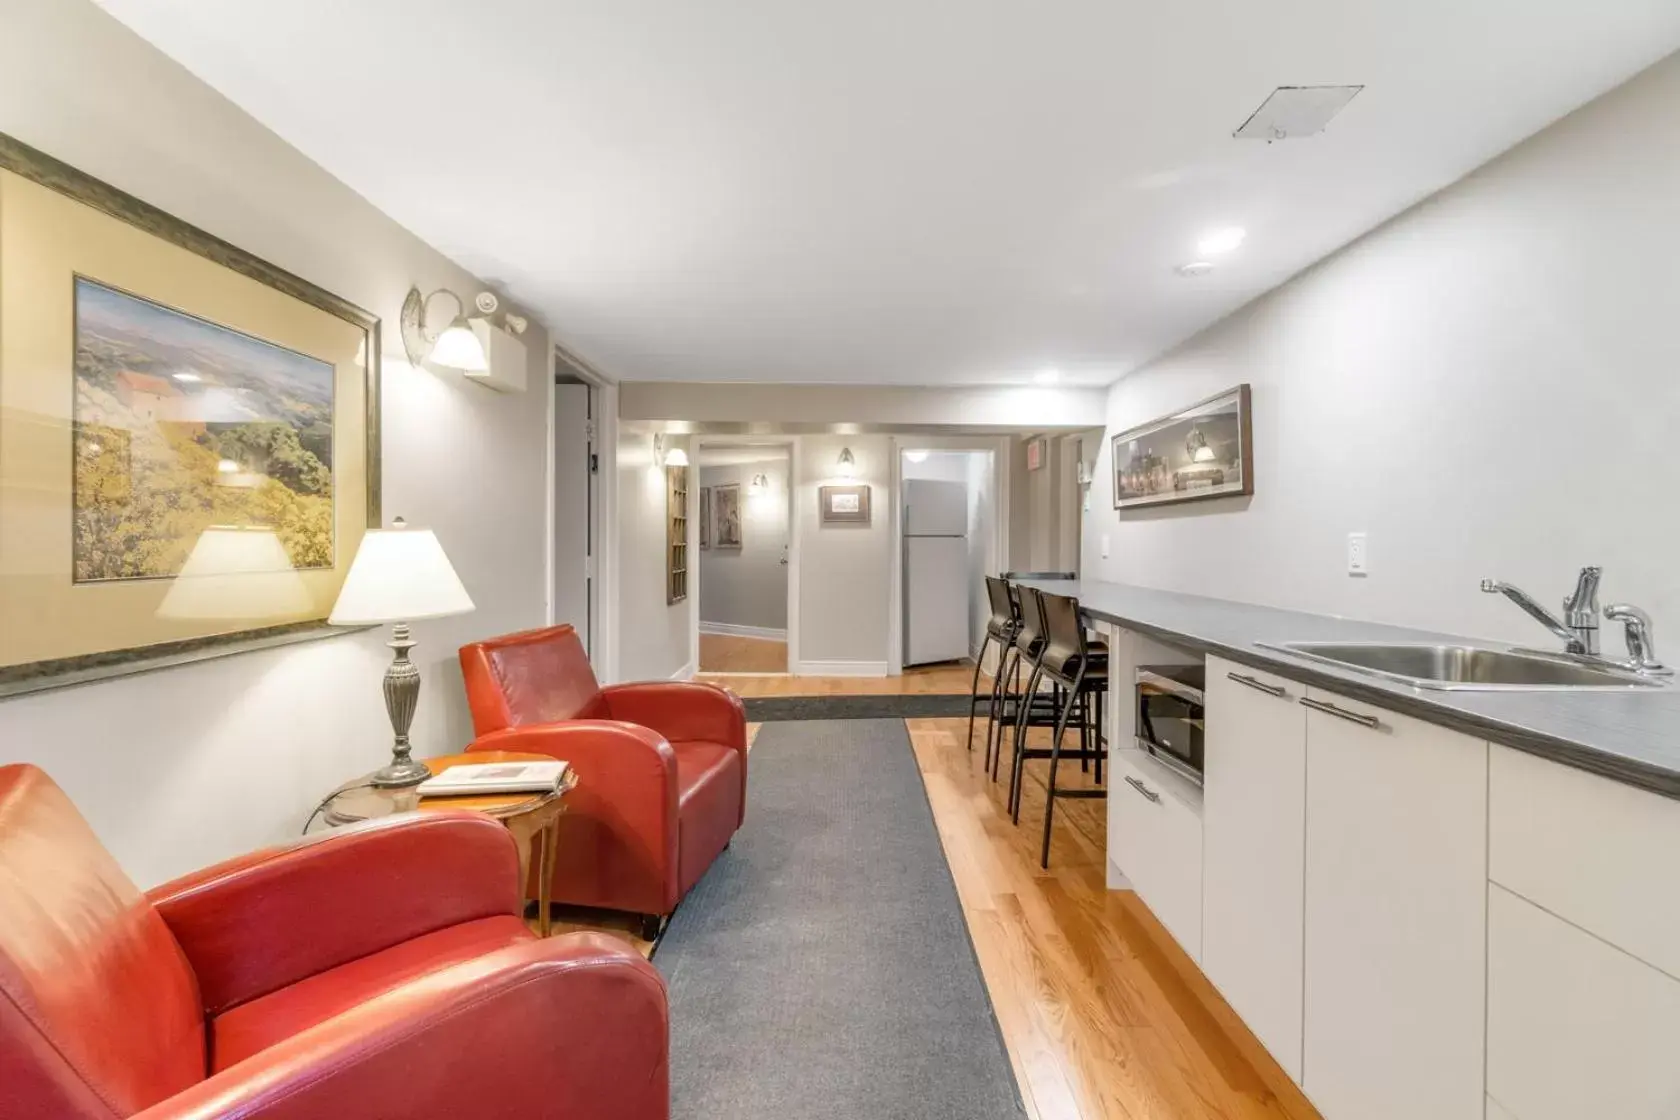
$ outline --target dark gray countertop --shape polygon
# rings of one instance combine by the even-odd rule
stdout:
[[[1026,581],[1043,590],[1077,597],[1087,615],[1182,647],[1277,672],[1292,679],[1680,799],[1680,687],[1605,691],[1473,692],[1416,688],[1258,647],[1257,642],[1335,641],[1458,642],[1496,646],[1500,643],[1100,581]]]

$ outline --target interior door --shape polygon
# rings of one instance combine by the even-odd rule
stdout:
[[[559,382],[555,387],[554,555],[552,596],[555,622],[575,625],[587,651],[592,645],[590,607],[591,549],[592,545],[591,474],[592,461],[590,408],[592,391],[588,384]]]

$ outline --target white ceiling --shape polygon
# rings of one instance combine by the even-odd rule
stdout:
[[[1069,382],[1104,383],[1133,368],[1680,46],[1677,0],[727,0],[219,0],[99,0],[105,7],[419,235],[537,311],[570,348],[618,379],[931,384],[1025,382],[1040,367],[1060,367]],[[1270,146],[1230,136],[1279,84],[1365,84],[1324,135]],[[1174,274],[1209,227],[1244,225],[1249,240],[1212,275],[1192,280]]]
[[[701,467],[740,465],[767,462],[785,462],[788,457],[787,445],[773,446],[754,445],[708,444],[701,443],[694,456]]]

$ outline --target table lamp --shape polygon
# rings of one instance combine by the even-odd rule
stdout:
[[[410,528],[398,517],[389,530],[369,530],[363,538],[328,621],[336,625],[393,623],[393,661],[384,675],[383,692],[395,738],[392,761],[369,779],[379,788],[413,787],[431,776],[426,766],[410,757],[409,729],[416,709],[420,685],[420,670],[408,657],[415,644],[410,638],[409,622],[473,611],[475,607],[432,531]]]

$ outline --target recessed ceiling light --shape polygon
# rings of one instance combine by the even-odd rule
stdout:
[[[1034,375],[1035,382],[1041,385],[1048,385],[1057,383],[1061,378],[1061,373],[1059,369],[1051,368],[1047,368],[1039,371]]]
[[[1246,231],[1239,227],[1228,227],[1213,231],[1204,236],[1198,244],[1198,255],[1205,257],[1219,255],[1233,251],[1242,244],[1246,236]]]
[[[183,382],[198,382],[202,380],[200,374],[189,372],[178,372],[172,375],[175,380]]]
[[[1195,261],[1180,266],[1176,271],[1182,276],[1194,278],[1205,275],[1214,270],[1214,263],[1206,261]]]

